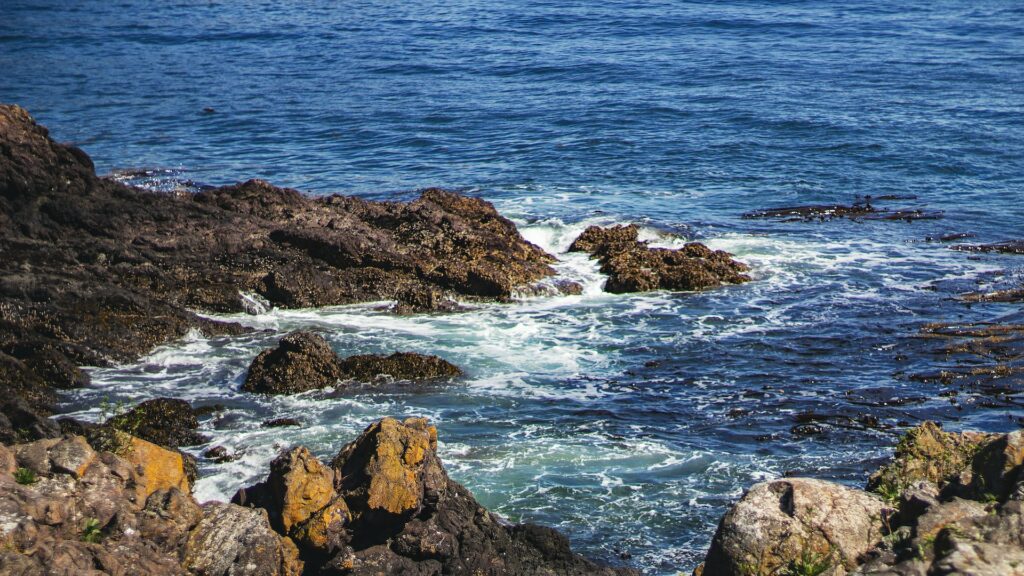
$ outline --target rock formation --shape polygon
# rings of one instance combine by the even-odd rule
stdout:
[[[706,576],[757,576],[773,574],[793,574],[901,576],[959,575],[970,576],[1024,576],[1024,430],[1005,434],[947,433],[930,422],[909,431],[901,440],[892,461],[870,477],[869,493],[818,480],[788,479],[755,485],[723,518],[704,563],[694,573]]]
[[[601,567],[571,552],[567,539],[554,530],[533,525],[512,525],[482,508],[466,489],[448,477],[436,453],[436,429],[423,419],[398,420],[386,418],[369,426],[358,439],[343,448],[328,466],[300,447],[283,453],[273,462],[268,480],[238,492],[232,502],[265,510],[275,530],[297,542],[308,571],[315,569],[324,574],[374,575],[378,574],[581,575],[632,574],[630,570]]]
[[[635,225],[604,228],[593,226],[587,228],[570,247],[570,251],[587,252],[599,260],[602,272],[609,276],[604,290],[615,293],[640,292],[660,289],[690,291],[749,281],[750,277],[745,274],[747,266],[733,259],[731,255],[723,251],[714,251],[699,243],[688,243],[681,249],[653,248],[638,239],[639,228]]]
[[[262,306],[303,307],[398,299],[402,311],[449,308],[453,298],[507,300],[515,291],[552,274],[553,257],[523,239],[512,224],[485,201],[435,189],[425,191],[413,202],[373,202],[346,196],[311,198],[258,180],[191,193],[157,194],[96,176],[91,159],[77,148],[52,142],[47,131],[18,106],[0,105],[0,395],[0,440],[13,441],[57,436],[60,432],[42,418],[52,410],[53,388],[81,387],[88,379],[77,367],[131,360],[194,329],[208,335],[240,333],[240,325],[207,320],[192,311],[230,312],[255,311]]]

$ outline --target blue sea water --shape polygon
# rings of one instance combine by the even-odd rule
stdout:
[[[91,153],[99,171],[162,189],[259,177],[316,194],[339,192],[379,199],[410,198],[419,187],[442,186],[485,197],[516,222],[525,236],[560,257],[559,272],[587,286],[582,296],[532,298],[455,315],[394,317],[364,306],[273,313],[239,320],[275,331],[228,339],[195,338],[162,348],[136,364],[93,371],[95,387],[66,397],[66,410],[97,419],[108,403],[168,395],[229,408],[202,425],[213,441],[243,455],[233,464],[203,464],[198,496],[222,499],[260,474],[279,448],[301,442],[327,457],[380,415],[426,415],[437,423],[449,472],[503,516],[558,526],[587,555],[664,575],[687,571],[699,561],[720,516],[750,483],[790,472],[860,484],[892,447],[895,431],[823,424],[820,435],[791,432],[804,411],[858,419],[869,414],[894,427],[936,417],[950,428],[1014,429],[1023,413],[1018,392],[997,401],[965,392],[955,404],[937,394],[949,387],[908,378],[942,360],[925,353],[916,331],[925,321],[986,319],[1019,313],[1019,305],[965,306],[954,294],[1020,276],[1022,257],[966,254],[926,238],[969,231],[985,242],[1021,237],[1024,201],[1024,6],[1019,2],[627,1],[323,2],[0,0],[0,101],[23,104],[59,138]],[[322,328],[340,354],[415,350],[442,355],[467,369],[468,376],[448,386],[267,399],[237,392],[250,359],[289,328]],[[640,222],[648,239],[668,246],[692,238],[732,252],[753,267],[754,283],[695,294],[604,295],[595,264],[564,249],[587,224]],[[853,202],[858,196],[915,195],[885,205],[944,211],[940,220],[797,222],[743,220],[744,211],[779,205]],[[303,428],[259,429],[259,421],[284,415],[303,419]]]

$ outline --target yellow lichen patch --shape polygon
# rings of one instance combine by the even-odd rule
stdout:
[[[292,527],[305,521],[316,512],[329,504],[334,496],[333,479],[333,472],[323,464],[305,448],[294,449],[290,455],[290,468],[283,479],[283,500],[281,510],[281,519],[284,531],[289,531]]]
[[[144,501],[147,497],[158,490],[176,488],[186,493],[190,492],[190,485],[185,470],[183,456],[179,453],[165,449],[139,438],[131,437],[130,448],[121,457],[134,466],[137,473],[136,483],[140,501]]]
[[[395,514],[401,514],[417,507],[422,496],[422,490],[417,479],[417,474],[427,452],[436,446],[436,431],[423,418],[411,418],[402,423],[390,418],[386,418],[380,421],[375,453],[370,462],[370,467],[373,472],[368,495],[368,504],[370,508],[382,509]]]
[[[347,523],[350,518],[350,512],[343,498],[338,497],[322,509],[314,514],[304,523],[292,531],[292,536],[304,546],[323,550],[327,550],[329,543],[329,536],[333,526],[339,528]]]

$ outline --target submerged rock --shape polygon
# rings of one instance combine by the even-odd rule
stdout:
[[[342,448],[328,468],[302,447],[284,453],[275,461],[267,481],[238,492],[234,501],[267,510],[274,528],[294,538],[308,570],[328,574],[372,575],[383,574],[576,575],[636,574],[631,570],[602,567],[572,553],[565,537],[551,529],[530,525],[513,526],[482,508],[465,488],[449,479],[437,455],[437,430],[424,419],[413,418],[402,421],[386,418],[369,426],[358,439]]]
[[[653,248],[638,239],[639,229],[634,225],[603,228],[592,226],[585,230],[571,245],[570,250],[586,252],[597,258],[601,264],[601,271],[609,276],[604,290],[615,293],[640,292],[660,289],[691,291],[750,281],[750,277],[743,273],[750,269],[744,264],[734,260],[728,252],[714,251],[699,243],[689,243],[679,249]]]
[[[326,341],[319,335],[309,332],[300,331],[291,333],[282,338],[277,348],[263,351],[252,362],[242,387],[243,391],[273,394],[286,394],[303,392],[332,386],[342,378],[342,373],[337,356]]]

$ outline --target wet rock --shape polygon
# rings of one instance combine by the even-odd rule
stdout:
[[[991,253],[1016,254],[1024,254],[1024,240],[1012,240],[1003,242],[988,244],[978,244],[974,245],[962,244],[949,247],[954,250],[970,252]]]
[[[230,453],[227,448],[220,446],[214,446],[204,452],[202,456],[217,463],[225,463],[237,459],[237,456]]]
[[[347,357],[340,362],[340,368],[343,378],[361,381],[372,381],[382,376],[400,380],[424,380],[456,377],[463,374],[462,370],[443,359],[436,356],[405,352],[398,352],[388,356],[376,355],[358,355]]]
[[[858,557],[876,545],[883,535],[885,507],[881,499],[863,492],[820,480],[794,478],[757,484],[725,515],[719,525],[704,563],[703,573],[710,575],[736,575],[750,573],[770,574],[779,573],[799,563],[824,565],[820,574],[844,574],[856,566]]]
[[[167,398],[158,398],[152,400],[144,401],[127,412],[110,418],[105,424],[123,431],[134,436],[165,447],[174,448],[181,446],[190,446],[205,443],[208,439],[197,431],[199,423],[195,413],[187,401]]]
[[[249,392],[276,394],[284,394],[297,393],[332,386],[342,378],[338,357],[322,337],[313,333],[300,331],[292,333],[282,338],[277,348],[261,352],[252,362],[242,389]]]
[[[286,418],[278,418],[265,421],[261,423],[261,427],[268,428],[285,427],[296,426],[300,426],[303,424],[297,419],[284,417]]]
[[[302,564],[291,541],[276,534],[271,528],[265,511],[222,503],[208,503],[203,508],[203,518],[189,534],[182,565],[193,573],[214,576],[297,576],[302,573]]]
[[[773,218],[787,222],[798,221],[827,221],[839,218],[845,218],[857,220],[899,220],[910,221],[924,219],[928,220],[942,218],[942,211],[930,211],[919,209],[900,209],[892,210],[885,208],[877,208],[871,204],[871,198],[867,198],[850,205],[812,205],[784,207],[759,210],[745,213],[741,216],[746,219]],[[874,200],[889,199],[884,197],[879,197]]]
[[[59,425],[54,421],[35,409],[25,400],[18,396],[0,399],[0,442],[9,444],[59,436],[61,432]]]
[[[699,243],[689,243],[679,249],[653,248],[638,239],[638,229],[635,225],[606,228],[590,227],[570,246],[570,251],[586,251],[601,262],[601,271],[609,276],[604,290],[615,293],[638,292],[661,289],[690,291],[749,281],[750,277],[743,273],[749,269],[746,265],[734,260],[731,255],[723,251],[714,251]]]

